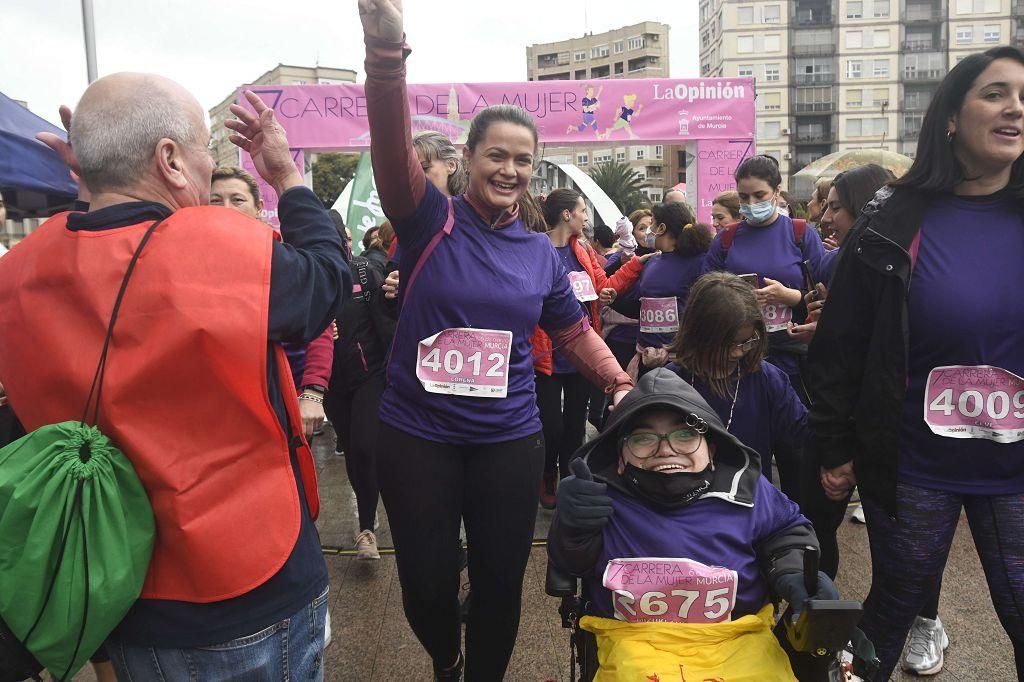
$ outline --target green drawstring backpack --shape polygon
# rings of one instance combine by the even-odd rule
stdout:
[[[100,358],[81,420],[45,425],[0,450],[0,682],[12,682],[37,677],[44,667],[59,680],[69,680],[101,645],[139,597],[148,568],[155,537],[154,517],[147,495],[130,462],[98,428],[86,424],[92,406],[91,424],[97,423],[107,356],[116,319],[131,275],[141,252],[160,221],[149,227],[133,255],[117,295]]]

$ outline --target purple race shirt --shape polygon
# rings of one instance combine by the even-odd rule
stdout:
[[[530,338],[537,325],[553,331],[581,322],[580,304],[570,289],[567,274],[546,235],[528,232],[520,220],[504,228],[492,229],[460,196],[454,200],[455,220],[452,233],[441,239],[405,296],[387,369],[388,384],[381,403],[381,420],[406,432],[437,442],[457,444],[495,443],[525,437],[541,430],[535,395]],[[493,399],[428,392],[416,376],[420,342],[448,329],[460,328],[509,331],[512,335],[508,366],[507,397]],[[401,280],[406,283],[430,239],[442,228],[447,216],[447,198],[427,181],[425,195],[412,217],[392,222],[402,246]]]
[[[646,262],[638,282],[624,297],[625,301],[647,298],[666,298],[675,297],[677,310],[676,327],[681,321],[690,287],[701,274],[705,255],[683,256],[672,252],[654,256]],[[636,340],[642,347],[661,346],[669,344],[674,340],[675,333],[662,333],[642,332],[639,325],[628,330],[637,334]]]
[[[751,273],[757,274],[762,285],[765,277],[778,281],[787,287],[800,290],[804,288],[804,279],[800,264],[807,259],[812,276],[817,279],[824,250],[818,232],[809,226],[803,236],[802,249],[796,243],[791,218],[780,215],[775,221],[765,226],[751,226],[744,221],[739,224],[728,252],[723,252],[720,232],[714,239],[705,259],[704,272],[724,270],[739,275]],[[799,374],[799,369],[795,356],[779,353],[772,356],[770,361],[791,376]],[[786,335],[784,330],[776,333]]]
[[[932,205],[921,227],[919,250],[910,285],[908,305],[910,331],[908,381],[904,404],[899,463],[899,480],[915,486],[968,494],[1012,494],[1024,492],[1024,442],[998,442],[980,434],[1024,422],[1024,392],[1013,375],[1024,376],[1024,299],[1017,274],[1024,269],[1024,220],[1019,205],[1003,193],[989,197],[942,197]],[[947,436],[936,434],[926,421],[926,415],[937,430],[950,432]],[[932,375],[931,391],[926,395],[926,383]],[[956,434],[956,423],[964,430]]]
[[[602,585],[607,562],[616,559],[653,557],[682,558],[735,572],[735,602],[731,609],[732,620],[755,613],[769,601],[768,584],[758,566],[754,547],[778,532],[808,523],[795,505],[763,477],[759,477],[753,509],[707,496],[686,507],[666,512],[656,511],[642,501],[608,487],[615,512],[604,532],[604,547],[592,574],[585,577],[587,592],[597,615],[614,618],[614,594]]]
[[[560,261],[565,268],[567,272],[586,272],[573,251],[571,244],[560,247],[553,247]],[[554,350],[553,354],[553,374],[562,374],[577,373],[576,369],[567,358],[560,350]],[[589,318],[589,307],[581,302],[581,308],[584,314]]]

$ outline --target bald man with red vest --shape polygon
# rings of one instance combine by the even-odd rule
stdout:
[[[0,378],[12,408],[27,429],[81,417],[120,283],[145,232],[156,225],[133,271],[113,332],[97,425],[132,462],[150,498],[156,521],[156,542],[141,596],[105,645],[120,679],[321,679],[327,573],[313,521],[319,510],[314,464],[302,431],[295,390],[280,341],[311,341],[325,329],[350,291],[351,279],[333,222],[293,165],[283,128],[257,96],[246,93],[254,112],[234,105],[231,141],[249,152],[259,173],[280,195],[281,241],[267,225],[227,208],[208,206],[213,162],[208,151],[210,136],[200,104],[181,85],[155,75],[122,73],[99,79],[86,90],[75,112],[62,108],[71,144],[44,134],[40,138],[60,154],[80,178],[88,210],[55,215],[0,261]]]

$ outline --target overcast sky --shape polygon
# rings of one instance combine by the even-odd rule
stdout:
[[[124,70],[154,72],[175,79],[193,92],[207,111],[238,86],[250,81],[279,63],[354,68],[361,83],[363,54],[356,0],[251,0],[94,0],[98,71],[100,76]],[[698,0],[516,0],[507,3],[490,0],[405,0],[407,37],[414,52],[408,63],[410,82],[473,82],[526,80],[525,46],[601,32],[648,19],[670,24],[670,76],[677,78],[698,76]],[[25,102],[36,113],[58,124],[57,108],[60,103],[75,104],[87,84],[80,0],[0,0],[0,93]]]

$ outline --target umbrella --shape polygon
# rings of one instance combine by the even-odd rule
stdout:
[[[898,177],[906,173],[914,161],[903,155],[886,150],[873,148],[841,151],[824,156],[809,164],[795,174],[795,177],[805,177],[813,180],[833,178],[841,172],[871,163],[876,164],[891,171]]]

